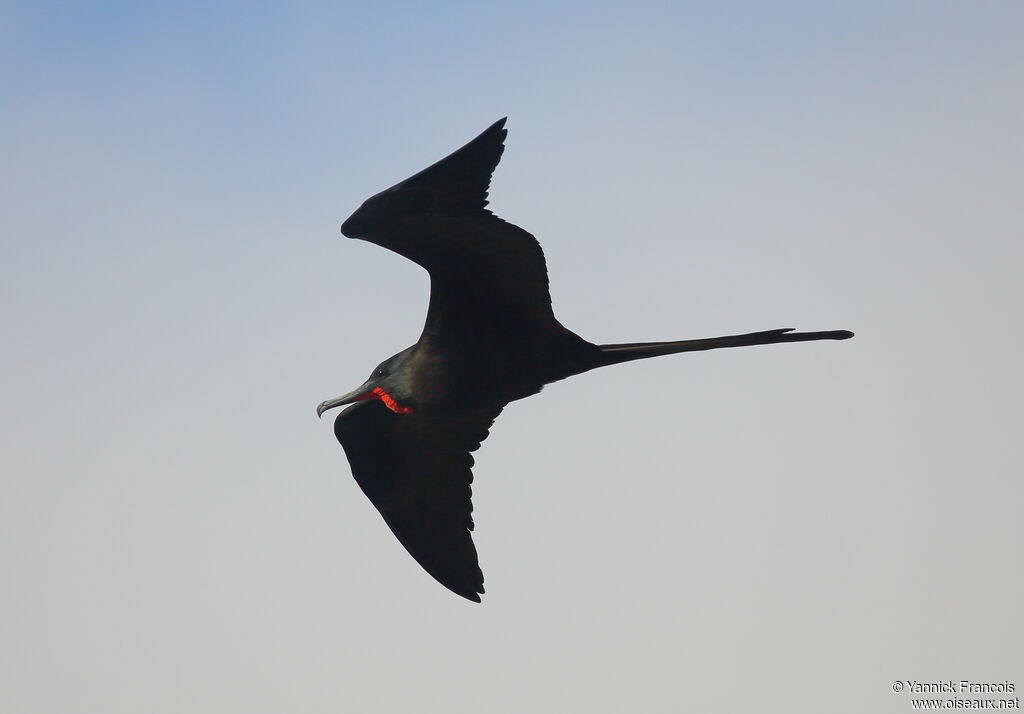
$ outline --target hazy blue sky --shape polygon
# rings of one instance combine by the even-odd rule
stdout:
[[[894,679],[1009,681],[1024,689],[1021,458],[1024,146],[1024,5],[1017,2],[816,3],[209,3],[3,3],[0,12],[0,296],[4,339],[0,357],[0,711],[18,714],[573,712],[908,712],[910,695],[892,693]],[[593,342],[681,339],[783,327],[856,330],[852,342],[770,346],[666,358],[589,373],[507,408],[477,457],[474,516],[488,595],[476,606],[442,589],[408,557],[355,485],[328,419],[316,420],[315,404],[357,386],[377,362],[416,340],[427,303],[427,274],[398,255],[339,235],[338,225],[363,199],[448,153],[508,114],[508,146],[491,188],[494,211],[537,235],[547,255],[557,316]]]

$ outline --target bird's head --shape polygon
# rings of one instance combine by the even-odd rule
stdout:
[[[386,360],[376,367],[368,379],[354,390],[340,397],[322,402],[317,408],[318,417],[328,410],[341,406],[369,399],[379,399],[392,411],[399,414],[406,414],[414,411],[408,365],[412,348],[410,347]]]

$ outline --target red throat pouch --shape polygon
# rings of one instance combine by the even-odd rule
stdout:
[[[375,398],[380,400],[392,411],[398,414],[408,414],[414,410],[410,407],[400,406],[392,396],[387,393],[382,387],[377,387],[373,389],[371,394],[366,395],[366,398]]]

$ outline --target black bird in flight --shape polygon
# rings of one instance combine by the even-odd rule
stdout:
[[[504,118],[454,153],[404,181],[366,200],[340,227],[343,235],[372,242],[416,262],[429,272],[431,289],[425,325],[417,343],[381,363],[363,384],[346,395],[320,403],[316,414],[351,403],[335,420],[334,431],[347,455],[354,478],[406,549],[431,576],[457,594],[479,603],[484,582],[472,536],[471,493],[473,453],[487,436],[489,428],[507,403],[538,393],[544,385],[600,367],[660,355],[771,343],[848,339],[854,334],[844,330],[807,332],[779,329],[739,335],[668,342],[594,345],[562,326],[553,314],[543,251],[533,235],[486,210],[490,178],[504,150]]]

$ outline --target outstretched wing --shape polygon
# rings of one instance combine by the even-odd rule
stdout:
[[[427,269],[431,277],[431,297],[424,333],[444,334],[451,327],[471,328],[506,327],[508,323],[531,324],[541,327],[554,323],[545,261],[541,247],[531,234],[493,215],[486,207],[490,180],[504,150],[505,122],[503,118],[456,152],[402,182],[368,199],[341,227],[346,236],[367,240],[407,257]]]
[[[343,411],[335,420],[335,433],[349,460],[354,478],[403,545],[422,567],[445,587],[466,598],[478,602],[483,591],[483,577],[470,532],[473,528],[471,494],[473,456],[469,455],[487,437],[489,428],[501,410],[448,417],[395,414],[378,400],[359,402]]]

